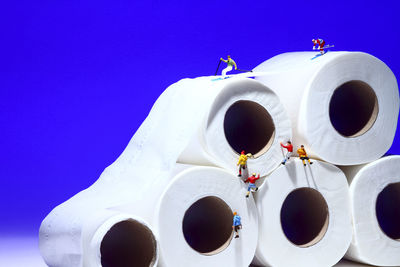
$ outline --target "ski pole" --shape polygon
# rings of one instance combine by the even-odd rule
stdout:
[[[221,59],[220,58],[217,69],[214,76],[216,76],[219,69],[220,63],[221,63]]]
[[[246,72],[254,72],[251,70],[247,70],[237,69],[237,71]]]

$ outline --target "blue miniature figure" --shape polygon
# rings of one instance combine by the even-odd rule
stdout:
[[[233,215],[234,215],[233,219],[233,223],[232,227],[234,230],[236,234],[235,238],[239,238],[238,230],[242,228],[241,222],[241,218],[238,214],[237,216],[237,212],[234,212]]]

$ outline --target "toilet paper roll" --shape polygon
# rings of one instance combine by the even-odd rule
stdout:
[[[350,165],[368,163],[381,157],[390,147],[393,141],[396,128],[399,108],[399,96],[396,78],[388,67],[380,60],[368,54],[359,52],[331,52],[312,60],[316,52],[297,52],[278,55],[256,67],[253,71],[266,72],[266,75],[255,77],[277,93],[286,109],[292,122],[293,134],[293,142],[306,145],[310,156],[338,165]]]
[[[129,214],[123,214],[113,211],[106,211],[114,215],[108,216],[107,220],[103,221],[98,217],[94,218],[95,225],[85,225],[89,230],[83,232],[89,232],[91,228],[97,230],[86,243],[90,244],[85,252],[84,250],[85,259],[84,266],[101,266],[105,267],[110,266],[157,266],[159,253],[158,245],[151,226],[144,221]]]
[[[302,162],[297,158],[280,167],[269,176],[255,195],[256,204],[259,216],[259,238],[254,263],[263,266],[276,266],[317,267],[332,266],[340,260],[346,252],[351,240],[351,219],[348,186],[345,176],[340,169],[330,164],[314,160],[312,165],[303,166]]]
[[[257,212],[253,198],[246,198],[246,187],[241,180],[224,170],[212,167],[193,167],[179,173],[171,182],[161,198],[155,227],[160,244],[160,266],[189,266],[193,267],[200,266],[218,267],[223,266],[233,266],[247,267],[251,263],[257,245],[258,227]],[[239,232],[239,238],[234,238],[234,233],[232,227],[234,211],[241,217],[242,228]]]
[[[348,178],[350,185],[351,208],[353,216],[353,239],[345,258],[377,266],[400,266],[400,156],[388,156],[368,164],[359,166],[347,166],[342,168]]]
[[[215,90],[220,91],[213,100],[212,104],[205,115],[203,122],[199,127],[197,133],[179,157],[178,162],[183,163],[214,166],[218,166],[236,173],[237,169],[236,163],[242,150],[246,153],[252,153],[255,158],[248,160],[248,168],[255,169],[262,175],[266,175],[279,165],[282,158],[280,143],[291,139],[291,123],[278,97],[268,88],[260,82],[249,79],[231,77],[233,78],[217,82]]]
[[[149,115],[135,134],[122,154],[111,166],[107,167],[100,177],[93,185],[57,207],[42,222],[40,230],[40,242],[41,252],[46,262],[50,266],[90,266],[97,261],[98,253],[91,250],[94,236],[103,222],[108,220],[108,212],[112,211],[115,216],[129,215],[150,225],[154,222],[155,208],[162,193],[168,185],[178,158],[185,160],[183,153],[191,157],[207,159],[214,165],[227,167],[231,172],[236,171],[237,153],[227,141],[222,142],[226,135],[233,134],[233,145],[237,141],[235,134],[241,131],[263,133],[274,125],[273,137],[261,144],[261,151],[255,152],[256,158],[249,161],[249,166],[260,167],[258,171],[265,174],[280,163],[279,141],[290,138],[290,125],[278,98],[266,87],[259,82],[250,79],[234,77],[224,80],[213,77],[203,77],[194,79],[184,79],[170,86],[159,98],[154,105]],[[244,118],[249,119],[251,127],[247,128],[237,124]],[[239,144],[252,143],[252,139],[243,141],[239,138]],[[225,115],[233,105],[233,115]],[[218,123],[227,124],[227,130],[219,132],[225,128]],[[198,136],[204,130],[206,134]],[[265,147],[271,143],[269,150]],[[266,121],[265,117],[272,119]],[[151,237],[149,243],[153,242]]]

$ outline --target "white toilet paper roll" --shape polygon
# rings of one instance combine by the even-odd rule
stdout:
[[[41,252],[47,264],[51,266],[97,266],[92,264],[98,261],[98,253],[92,251],[93,243],[98,244],[95,237],[99,227],[113,216],[131,215],[138,221],[142,221],[152,225],[158,200],[173,176],[172,171],[179,157],[184,152],[188,157],[207,159],[212,165],[225,166],[235,173],[238,154],[224,138],[232,132],[262,132],[258,137],[262,138],[264,131],[270,131],[270,126],[274,126],[274,131],[268,140],[256,143],[262,151],[254,152],[257,158],[248,162],[260,173],[267,173],[277,166],[281,159],[279,141],[290,138],[290,124],[278,99],[269,89],[258,82],[251,79],[233,77],[226,80],[218,80],[214,77],[204,77],[194,79],[184,79],[170,86],[157,100],[149,115],[137,131],[120,157],[102,173],[100,177],[93,185],[54,209],[43,221],[40,230],[40,244]],[[247,150],[246,142],[253,144],[253,140],[237,140],[234,135],[232,144],[243,144]],[[244,117],[251,122],[249,128],[241,128],[239,124]],[[234,108],[233,119],[228,115],[230,106]],[[155,242],[149,233],[149,244]],[[203,137],[210,140],[203,145]],[[205,130],[205,135],[198,134]],[[228,125],[224,132],[224,124]],[[252,120],[253,115],[257,121]],[[269,149],[265,148],[270,144]]]
[[[378,159],[389,149],[393,141],[396,128],[399,108],[399,96],[396,78],[388,67],[380,60],[368,54],[359,52],[330,52],[311,61],[316,52],[298,52],[281,54],[257,66],[253,71],[268,72],[263,76],[255,77],[277,93],[286,109],[292,121],[293,135],[294,142],[306,146],[310,156],[322,159],[331,163],[339,165],[350,165],[366,163]]]
[[[158,217],[156,221],[156,229],[160,244],[160,266],[206,266],[213,267],[228,266],[247,267],[251,262],[256,249],[258,233],[257,212],[253,198],[246,198],[246,187],[241,180],[224,170],[212,167],[192,167],[178,174],[172,181],[160,199],[160,204],[158,208]],[[232,226],[234,211],[241,217],[242,228],[239,232],[239,238],[234,238]]]
[[[302,162],[297,158],[288,162],[285,166],[281,166],[268,177],[255,196],[259,217],[259,238],[254,263],[263,266],[278,266],[315,267],[332,266],[343,257],[351,241],[351,219],[348,186],[345,176],[340,169],[330,164],[314,160],[312,165],[303,166]]]
[[[353,216],[353,239],[349,249],[346,254],[346,258],[369,264],[380,266],[400,266],[400,156],[388,156],[368,164],[357,166],[347,166],[342,168],[348,178],[350,185],[351,208]]]
[[[291,139],[291,123],[278,97],[268,88],[261,83],[253,80],[233,77],[215,84],[216,88],[220,93],[215,98],[196,134],[187,147],[179,157],[178,162],[192,164],[218,166],[236,173],[237,169],[236,163],[242,150],[255,156],[255,159],[248,160],[249,169],[255,169],[262,175],[266,175],[279,165],[282,158],[280,143]]]

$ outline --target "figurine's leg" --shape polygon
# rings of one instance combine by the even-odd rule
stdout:
[[[232,70],[232,66],[228,66],[222,70],[222,76],[226,76],[226,74],[227,72]]]
[[[314,163],[312,162],[311,162],[309,158],[307,158],[310,165]]]
[[[241,172],[242,166],[243,165],[239,165],[239,172],[238,176],[241,177],[242,175],[242,170]]]
[[[305,159],[304,157],[299,158],[302,160],[304,166],[306,166]]]
[[[238,230],[239,226],[235,226],[235,231],[236,235],[235,238],[239,238]]]
[[[246,195],[246,198],[248,198],[250,194],[251,188],[250,184],[248,187],[248,191]]]

